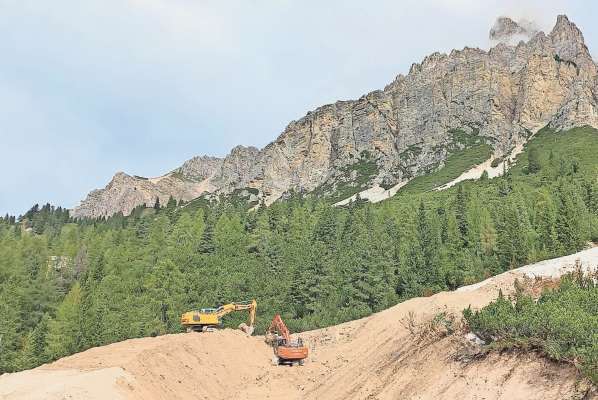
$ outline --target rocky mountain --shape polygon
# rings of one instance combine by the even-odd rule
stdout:
[[[490,31],[489,37],[493,44],[503,43],[513,45],[517,45],[521,40],[526,41],[530,39],[538,33],[538,30],[532,22],[525,20],[520,20],[516,22],[507,17],[499,17]]]
[[[187,201],[204,193],[230,193],[236,189],[251,188],[258,191],[268,204],[291,190],[326,194],[342,185],[354,185],[356,190],[373,185],[392,186],[442,167],[452,151],[469,145],[464,136],[491,144],[496,157],[506,154],[547,124],[559,130],[587,124],[598,128],[598,70],[585,44],[581,31],[566,16],[560,15],[550,34],[534,30],[530,23],[518,23],[506,17],[500,17],[490,32],[490,40],[497,44],[488,51],[468,47],[445,54],[433,53],[418,64],[413,64],[406,76],[400,75],[382,90],[377,90],[354,100],[325,105],[290,123],[278,138],[262,149],[237,146],[225,158],[195,157],[179,168],[161,177],[149,179],[118,173],[106,188],[91,192],[72,213],[76,217],[96,217],[122,212],[127,215],[137,204],[154,204],[156,196],[163,202],[170,196]],[[525,39],[512,44],[513,37]]]

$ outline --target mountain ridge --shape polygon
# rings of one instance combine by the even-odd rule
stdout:
[[[374,185],[393,186],[442,167],[453,150],[468,147],[470,139],[491,144],[495,155],[501,157],[546,125],[558,130],[585,125],[598,127],[598,73],[579,28],[562,14],[550,33],[537,32],[527,41],[519,41],[515,46],[502,42],[487,50],[467,47],[445,54],[436,52],[413,64],[407,75],[399,75],[383,89],[370,92],[355,100],[346,100],[324,105],[289,123],[279,136],[263,148],[237,146],[224,158],[203,156],[190,159],[180,167],[161,177],[146,179],[118,173],[105,188],[93,191],[71,212],[74,217],[101,217],[121,212],[126,215],[136,206],[142,204],[152,205],[158,197],[163,204],[171,196],[176,199],[190,200],[204,194],[227,194],[242,188],[257,189],[262,200],[269,204],[289,191],[329,193],[348,186],[356,193]],[[519,33],[517,22],[501,16],[502,23],[508,25],[510,30]],[[368,176],[361,175],[359,163],[369,163]]]

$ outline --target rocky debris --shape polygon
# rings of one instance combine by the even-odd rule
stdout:
[[[49,270],[59,271],[67,269],[71,263],[72,262],[72,258],[68,256],[55,256],[53,255],[48,257],[47,268]]]
[[[442,167],[452,149],[466,147],[451,133],[459,129],[464,135],[478,138],[492,145],[496,157],[504,156],[513,148],[524,143],[540,128],[549,125],[558,130],[585,125],[598,127],[598,73],[579,29],[562,14],[548,35],[521,21],[517,23],[506,17],[499,18],[489,35],[498,43],[488,51],[468,47],[445,54],[433,53],[418,64],[413,64],[407,76],[400,75],[386,87],[351,101],[340,101],[320,107],[298,120],[291,122],[277,139],[262,149],[238,146],[223,160],[202,158],[189,175],[167,175],[159,180],[159,187],[143,186],[142,195],[137,191],[142,184],[136,180],[113,179],[106,189],[93,192],[72,213],[76,216],[110,215],[120,211],[125,213],[137,204],[153,203],[156,196],[168,195],[187,199],[199,191],[228,194],[239,188],[257,188],[268,204],[290,191],[326,193],[322,188],[333,190],[345,183],[347,169],[354,168],[350,179],[363,181],[356,191],[382,184],[389,187]],[[376,163],[373,175],[364,176],[358,165],[365,156]],[[184,183],[188,176],[208,177],[191,188]],[[514,45],[505,39],[524,34],[525,38]]]

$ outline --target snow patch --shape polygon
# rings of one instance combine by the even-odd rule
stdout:
[[[524,143],[517,144],[507,158],[496,167],[491,166],[494,157],[490,158],[481,164],[475,166],[461,174],[460,176],[449,182],[434,189],[438,191],[447,189],[463,181],[479,179],[482,175],[484,171],[488,171],[488,177],[491,178],[501,176],[509,163],[513,164],[516,158],[524,149]]]
[[[334,206],[341,206],[349,204],[351,201],[355,201],[358,195],[362,199],[368,200],[372,203],[376,203],[390,198],[394,196],[399,190],[409,182],[409,180],[401,182],[387,190],[377,184],[370,188],[360,192],[346,199],[340,201],[334,204]]]

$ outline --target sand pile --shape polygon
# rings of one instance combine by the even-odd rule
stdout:
[[[496,297],[499,289],[509,294],[515,279],[527,275],[557,276],[573,268],[578,258],[585,267],[598,265],[598,247],[574,255],[540,263],[509,272],[454,292],[445,292],[426,298],[416,298],[366,318],[324,329],[303,333],[302,337],[308,341],[311,353],[304,367],[280,367],[271,365],[272,351],[260,337],[247,337],[241,331],[226,330],[214,333],[168,335],[155,338],[134,339],[86,351],[33,370],[0,376],[0,399],[236,399],[450,399],[563,399],[578,396],[585,391],[574,368],[549,362],[535,355],[502,354],[482,358],[470,357],[471,343],[461,334],[445,336],[426,329],[430,320],[440,312],[458,315],[466,306],[481,307]]]

